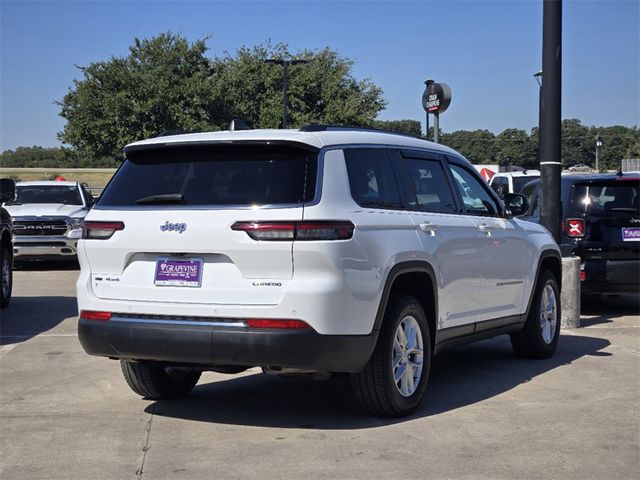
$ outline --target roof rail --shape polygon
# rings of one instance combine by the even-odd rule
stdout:
[[[157,135],[157,137],[161,137],[177,135],[191,133],[181,129],[174,129],[170,130],[166,130]]]
[[[416,138],[420,139],[422,137],[417,137],[403,132],[381,129],[370,127],[354,126],[336,125],[314,124],[309,124],[299,128],[299,131],[306,132],[335,131],[351,131],[372,132],[383,133],[402,136],[412,138]]]

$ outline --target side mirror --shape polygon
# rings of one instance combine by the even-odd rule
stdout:
[[[504,198],[504,202],[506,209],[507,216],[510,217],[519,216],[527,213],[529,207],[527,199],[524,195],[511,193],[505,193]]]
[[[0,203],[3,203],[13,201],[15,198],[15,180],[8,178],[0,179]]]

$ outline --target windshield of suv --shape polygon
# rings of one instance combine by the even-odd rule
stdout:
[[[174,205],[178,208],[196,205],[254,206],[284,204],[299,204],[314,199],[317,163],[317,153],[299,147],[287,145],[240,145],[218,144],[154,148],[129,152],[124,164],[116,173],[99,199],[98,207],[127,206],[149,207],[155,205]]]
[[[576,185],[574,191],[573,199],[578,208],[591,214],[599,215],[603,215],[619,213],[634,213],[636,214],[640,212],[640,181],[615,181],[601,184],[583,185]]]
[[[7,202],[8,205],[15,204],[56,204],[79,205],[83,205],[79,190],[75,185],[57,185],[53,186],[45,185],[35,185],[25,186],[16,185],[16,199],[12,202]]]

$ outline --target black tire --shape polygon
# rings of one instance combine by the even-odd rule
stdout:
[[[192,391],[201,376],[201,372],[178,369],[157,364],[132,362],[122,360],[120,361],[123,374],[127,383],[132,390],[139,395],[146,398],[156,400],[182,397]]]
[[[427,386],[432,355],[431,336],[426,316],[420,303],[412,296],[402,294],[396,296],[390,300],[375,349],[368,363],[362,371],[351,375],[351,382],[355,397],[358,403],[368,412],[378,416],[397,417],[405,416],[415,411],[422,399]],[[421,372],[414,392],[407,397],[402,394],[394,379],[394,368],[393,364],[394,350],[394,341],[399,325],[407,316],[412,316],[420,327],[423,351]]]
[[[526,358],[531,358],[542,359],[551,357],[554,353],[558,345],[560,329],[561,310],[560,289],[556,277],[549,270],[543,270],[540,274],[536,287],[532,304],[525,325],[521,331],[510,334],[512,347],[517,355]],[[541,322],[542,308],[541,299],[547,285],[554,291],[556,305],[555,314],[556,321],[555,328],[549,342],[545,340]]]
[[[12,265],[12,252],[8,247],[3,245],[0,249],[0,308],[5,308],[9,305],[11,297],[13,280]]]

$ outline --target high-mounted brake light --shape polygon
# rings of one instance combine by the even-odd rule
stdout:
[[[585,234],[585,223],[583,219],[579,218],[570,218],[565,220],[562,224],[563,230],[566,235],[570,237],[583,237]]]
[[[125,226],[123,222],[112,222],[90,221],[84,222],[83,235],[84,239],[110,239],[116,231],[123,230]]]
[[[253,222],[236,222],[230,227],[235,231],[244,231],[254,240],[284,241],[297,240],[301,241],[320,240],[346,240],[352,238],[355,227],[353,223],[348,221],[306,221],[298,222],[276,221],[257,221]]]
[[[311,328],[307,323],[301,320],[279,319],[246,319],[245,322],[247,326],[254,328],[265,328],[288,329],[307,329]]]
[[[90,311],[82,310],[80,313],[80,318],[86,320],[90,320],[107,321],[111,319],[112,315],[110,312],[96,311]]]

